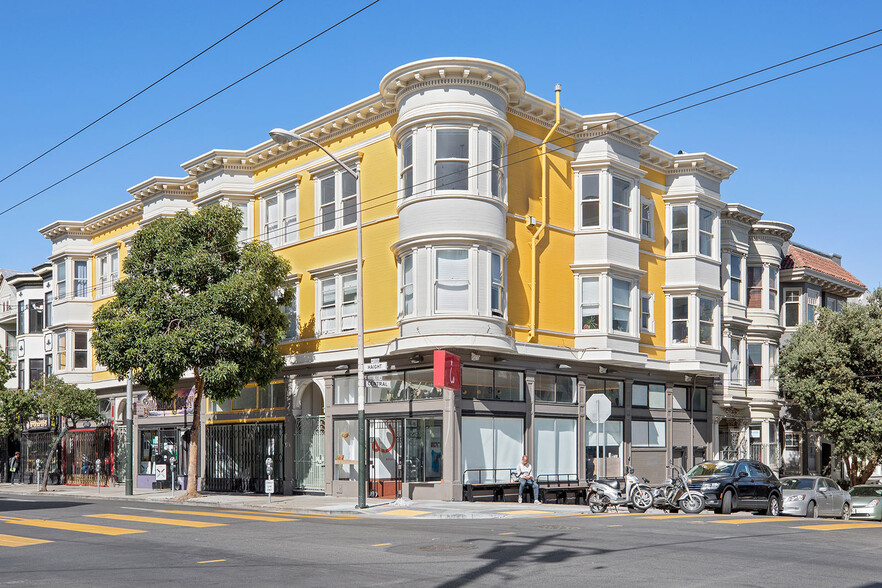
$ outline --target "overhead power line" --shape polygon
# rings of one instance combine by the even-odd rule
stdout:
[[[276,2],[193,56],[114,107],[46,150],[0,179],[0,184],[15,175],[63,145],[152,88],[177,72],[215,47],[282,3],[285,0],[277,0]]]
[[[306,45],[346,22],[382,0],[374,0],[367,4],[302,42],[291,49],[271,60],[175,115],[169,118],[109,152],[72,172],[66,176],[33,194],[0,211],[0,216],[5,214],[86,170],[177,119],[247,79]]]

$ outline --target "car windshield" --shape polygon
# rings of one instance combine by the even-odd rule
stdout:
[[[852,496],[862,496],[866,497],[875,496],[882,496],[882,486],[856,486],[849,491]]]
[[[810,478],[788,478],[781,480],[783,490],[811,490],[814,486],[814,480]]]
[[[727,462],[720,461],[716,462],[706,462],[696,465],[686,474],[691,477],[730,475],[732,472],[735,465],[733,462]]]

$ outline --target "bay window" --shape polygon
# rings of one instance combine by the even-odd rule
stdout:
[[[66,261],[61,261],[55,265],[56,289],[57,299],[62,300],[67,296],[66,265]]]
[[[730,254],[729,259],[729,282],[730,280],[729,295],[731,301],[741,301],[742,275],[742,256],[735,254]]]
[[[414,169],[413,148],[413,137],[412,135],[405,138],[402,143],[401,154],[401,166],[400,179],[403,198],[410,198],[413,194],[414,182],[413,167]]]
[[[241,213],[242,223],[238,235],[238,244],[241,246],[248,242],[251,236],[250,226],[251,214],[250,216],[251,202],[238,202],[233,204]]]
[[[705,345],[713,345],[714,337],[714,328],[715,322],[714,318],[715,312],[715,304],[713,300],[699,297],[699,343]]]
[[[630,331],[631,306],[631,291],[632,285],[629,281],[612,278],[612,327],[613,331],[629,333]]]
[[[74,261],[74,298],[84,298],[88,297],[88,277],[87,270],[88,266],[86,261],[76,260],[78,261]]]
[[[631,184],[627,181],[614,176],[612,182],[612,228],[626,232],[630,232],[631,194]]]
[[[654,232],[653,229],[653,215],[654,209],[653,200],[646,198],[641,198],[640,221],[640,232],[642,237],[648,239],[653,239]]]
[[[401,257],[401,277],[400,296],[401,312],[402,316],[409,316],[414,314],[414,257],[413,253],[409,253]]]
[[[502,196],[502,189],[504,177],[503,158],[503,147],[501,139],[494,135],[491,139],[491,177],[490,192],[492,196],[497,197]]]
[[[505,300],[503,259],[501,255],[497,253],[490,253],[491,266],[490,279],[491,305],[491,315],[503,317]]]
[[[99,279],[98,292],[99,296],[107,296],[113,294],[113,286],[119,278],[119,252],[115,250],[106,253],[98,257],[99,273]]]
[[[672,317],[671,321],[672,329],[672,343],[689,343],[689,296],[677,296],[672,298]]]
[[[51,292],[47,292],[44,297],[44,318],[45,328],[52,327],[52,296]]]
[[[771,382],[774,378],[774,371],[778,361],[778,345],[773,343],[768,343],[768,367],[769,379]]]
[[[599,329],[599,278],[595,277],[581,277],[581,326],[582,330],[595,330]]]
[[[699,253],[706,256],[713,256],[713,228],[715,217],[715,212],[703,208],[699,208]]]
[[[470,274],[469,253],[468,249],[440,249],[435,252],[435,311],[442,313],[469,312],[470,307]]]
[[[436,133],[435,150],[435,190],[458,190],[465,191],[469,189],[469,129],[438,129]]]
[[[264,221],[263,232],[264,240],[274,248],[293,242],[297,239],[298,232],[297,221],[298,216],[297,209],[297,190],[293,189],[286,192],[267,197],[264,201]]]
[[[28,310],[28,326],[27,333],[32,334],[41,333],[44,327],[43,320],[44,314],[43,301],[34,299],[29,301],[27,304]]]
[[[748,386],[761,386],[763,378],[763,360],[762,355],[763,353],[762,344],[758,343],[748,343],[747,347],[748,363]]]
[[[741,374],[741,350],[742,338],[732,338],[730,342],[729,367],[730,385],[741,386],[743,385]]]
[[[678,205],[671,208],[671,249],[672,253],[688,253],[688,205]]]
[[[641,292],[640,303],[640,327],[642,332],[653,333],[655,329],[653,315],[654,297],[653,293]]]
[[[600,223],[600,183],[598,174],[581,174],[581,227],[586,228],[599,227]]]
[[[356,184],[358,180],[345,170],[340,169],[331,175],[319,180],[319,211],[320,221],[319,225],[321,234],[356,225],[356,206],[357,188]]]
[[[758,265],[748,265],[747,270],[747,283],[748,293],[747,304],[748,308],[762,308],[762,281],[763,267]]]
[[[769,303],[769,310],[777,311],[778,309],[777,305],[778,281],[778,269],[775,267],[769,267],[769,273],[768,278],[769,282],[768,286],[769,290],[768,305]]]
[[[88,333],[83,331],[74,332],[74,369],[84,369],[88,368]]]
[[[65,331],[57,334],[56,348],[57,364],[58,371],[66,370],[67,366],[67,348],[66,343],[67,339]]]

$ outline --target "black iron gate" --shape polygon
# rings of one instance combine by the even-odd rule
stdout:
[[[214,424],[206,426],[206,443],[205,454],[206,464],[205,487],[207,491],[264,493],[264,482],[267,478],[266,471],[266,458],[271,457],[273,465],[273,478],[275,482],[275,493],[282,493],[282,481],[284,477],[284,422],[272,422],[271,423],[223,424]]]
[[[400,498],[402,492],[403,470],[404,466],[403,453],[403,419],[374,419],[369,422],[369,445],[368,449],[369,465],[369,496],[381,498]]]

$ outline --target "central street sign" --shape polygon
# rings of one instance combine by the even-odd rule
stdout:
[[[586,403],[586,408],[587,416],[591,422],[598,423],[603,423],[608,419],[611,414],[611,403],[608,397],[604,394],[596,393],[589,398]]]

